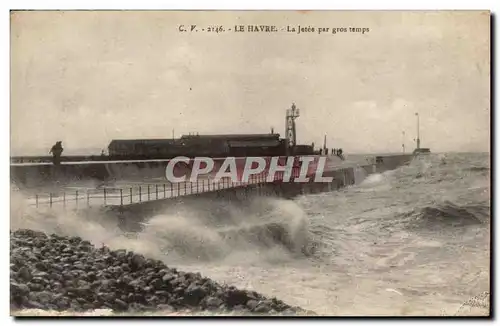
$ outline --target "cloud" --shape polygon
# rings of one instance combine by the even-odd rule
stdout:
[[[294,101],[303,112],[297,123],[300,143],[321,143],[325,132],[330,138],[328,142],[349,151],[400,151],[402,130],[406,130],[409,140],[415,132],[414,111],[420,112],[422,133],[426,144],[439,151],[456,150],[472,146],[487,150],[489,146],[489,17],[480,12],[433,13],[375,12],[311,12],[307,14],[275,12],[19,12],[12,19],[11,115],[13,148],[19,151],[35,148],[46,148],[58,139],[66,140],[71,146],[103,148],[114,138],[171,137],[172,128],[180,133],[268,132],[272,125],[277,132],[284,133],[284,112]],[[233,33],[209,35],[178,33],[178,24],[209,25],[215,21],[228,26],[236,24],[260,24],[370,27],[370,32],[365,34],[307,35]]]

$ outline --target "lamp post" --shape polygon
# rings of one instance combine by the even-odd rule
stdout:
[[[402,131],[402,145],[403,155],[405,152],[405,131]]]
[[[420,149],[420,145],[419,128],[419,113],[418,112],[414,114],[417,118],[417,141],[416,139],[417,143],[417,149]]]

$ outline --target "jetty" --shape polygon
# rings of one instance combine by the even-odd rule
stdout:
[[[113,209],[127,209],[131,207],[138,208],[147,204],[170,201],[174,199],[192,197],[230,198],[236,196],[275,196],[289,198],[302,194],[323,192],[335,190],[361,182],[367,175],[394,169],[411,161],[413,155],[374,156],[369,164],[359,164],[337,160],[333,160],[327,163],[322,173],[322,177],[332,177],[332,182],[315,182],[316,174],[307,174],[308,182],[296,182],[300,172],[300,168],[292,168],[290,181],[284,181],[284,172],[278,172],[269,180],[267,172],[251,176],[247,181],[236,181],[226,177],[215,181],[210,174],[200,178],[193,182],[188,181],[184,182],[172,183],[166,180],[159,182],[153,179],[140,181],[118,186],[113,185],[90,189],[82,189],[61,188],[54,191],[36,193],[29,196],[27,202],[29,206],[40,208],[84,209],[94,207],[107,207]],[[121,176],[124,172],[118,170],[141,172],[141,175],[150,174],[149,167],[156,172],[159,164],[164,172],[166,162],[159,160],[153,161],[131,162],[66,162],[72,173],[76,170],[87,171],[83,168],[75,165],[96,165],[101,164],[114,165],[110,167],[100,167],[101,171],[114,171]],[[10,165],[12,174],[25,174],[26,169],[51,168],[61,169],[63,166],[56,167],[40,163]],[[135,171],[129,167],[133,164],[141,164]],[[73,185],[69,179],[68,186]]]

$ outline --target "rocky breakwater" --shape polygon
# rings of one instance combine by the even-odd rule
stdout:
[[[139,254],[124,250],[111,250],[104,246],[99,248],[95,247],[89,242],[77,237],[68,237],[23,229],[11,232],[10,273],[10,290],[11,312],[27,308],[60,311],[82,312],[100,309],[110,309],[116,312],[131,313],[144,313],[149,311],[176,312],[183,311],[189,314],[200,312],[279,315],[302,315],[311,313],[297,307],[290,306],[275,298],[269,299],[258,293],[220,284],[197,273],[182,272],[168,267],[160,260],[149,259]]]

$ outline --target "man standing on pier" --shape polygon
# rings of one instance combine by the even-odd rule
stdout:
[[[59,165],[61,161],[61,155],[64,149],[63,149],[62,145],[62,141],[57,141],[55,145],[53,145],[49,153],[49,154],[52,153],[53,157],[53,164],[55,165]]]

